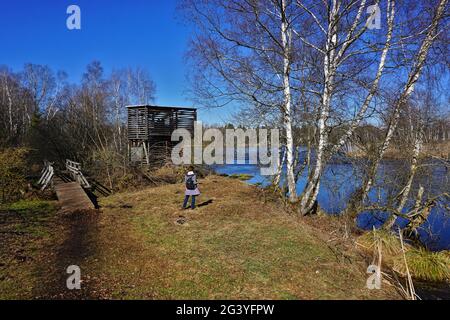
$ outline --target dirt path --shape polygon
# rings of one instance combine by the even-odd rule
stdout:
[[[99,232],[98,227],[99,212],[95,210],[87,210],[83,211],[76,211],[69,214],[59,214],[60,224],[55,227],[55,232],[58,236],[54,238],[52,243],[42,261],[46,266],[43,272],[45,274],[45,283],[37,288],[34,294],[36,299],[102,299],[103,295],[96,278],[91,276],[90,269],[89,260],[94,259],[98,254],[99,249],[96,241]],[[69,290],[66,284],[67,278],[71,275],[66,272],[68,267],[72,265],[80,266],[81,272],[81,290]]]

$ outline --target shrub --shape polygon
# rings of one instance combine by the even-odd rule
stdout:
[[[25,176],[27,171],[26,158],[28,154],[28,150],[24,148],[11,148],[0,151],[0,201],[3,203],[10,202],[19,199],[24,192],[24,188],[26,184]]]

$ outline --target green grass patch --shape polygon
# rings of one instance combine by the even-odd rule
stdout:
[[[2,246],[0,246],[0,260],[3,264],[0,268],[0,299],[29,299],[33,298],[33,289],[42,284],[42,278],[41,271],[46,265],[39,265],[39,260],[43,252],[43,246],[52,236],[55,231],[53,225],[56,209],[54,202],[37,200],[22,200],[17,202],[0,206],[0,242],[2,242]]]
[[[233,179],[237,179],[242,181],[246,181],[252,179],[253,177],[252,175],[248,174],[231,174],[233,175],[229,175],[228,177]]]
[[[20,201],[5,205],[0,206],[0,210],[6,211],[10,211],[19,212],[25,214],[46,214],[54,211],[55,207],[53,202],[49,201],[37,200],[20,200]]]
[[[258,298],[291,299],[308,296],[318,298],[334,298],[346,295],[345,291],[336,290],[329,292],[330,286],[346,288],[354,284],[355,278],[352,269],[333,266],[334,256],[324,243],[320,242],[303,229],[281,223],[243,217],[237,215],[225,216],[215,215],[211,218],[214,222],[202,219],[190,221],[187,226],[177,226],[167,221],[165,216],[157,213],[153,213],[131,218],[137,229],[146,239],[146,250],[155,250],[161,256],[168,258],[167,264],[171,266],[164,270],[164,279],[154,287],[159,296],[166,298],[189,299],[207,299]],[[364,278],[360,276],[361,286],[364,286]]]
[[[6,221],[1,228],[7,231],[12,231],[21,234],[26,234],[37,237],[45,237],[49,236],[49,231],[47,225],[48,221],[54,216],[56,209],[55,202],[38,200],[21,200],[11,204],[0,206],[0,212]]]

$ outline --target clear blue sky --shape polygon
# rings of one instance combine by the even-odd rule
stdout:
[[[88,63],[94,60],[99,60],[108,74],[112,69],[130,66],[141,66],[148,69],[157,86],[157,104],[166,105],[192,105],[184,95],[187,85],[185,78],[187,70],[184,61],[184,57],[189,36],[189,29],[177,17],[176,0],[44,0],[2,0],[0,6],[0,40],[2,44],[0,52],[0,64],[8,65],[16,71],[20,70],[26,62],[49,65],[54,71],[63,70],[68,73],[70,81],[78,83]],[[66,26],[67,7],[73,3],[81,8],[81,30],[68,30]],[[221,122],[228,117],[226,110],[199,110],[199,118],[206,122]]]

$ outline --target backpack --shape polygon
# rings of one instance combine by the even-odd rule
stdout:
[[[186,188],[189,190],[195,190],[196,188],[196,186],[194,182],[194,176],[192,175],[193,176],[188,176],[186,180]]]

